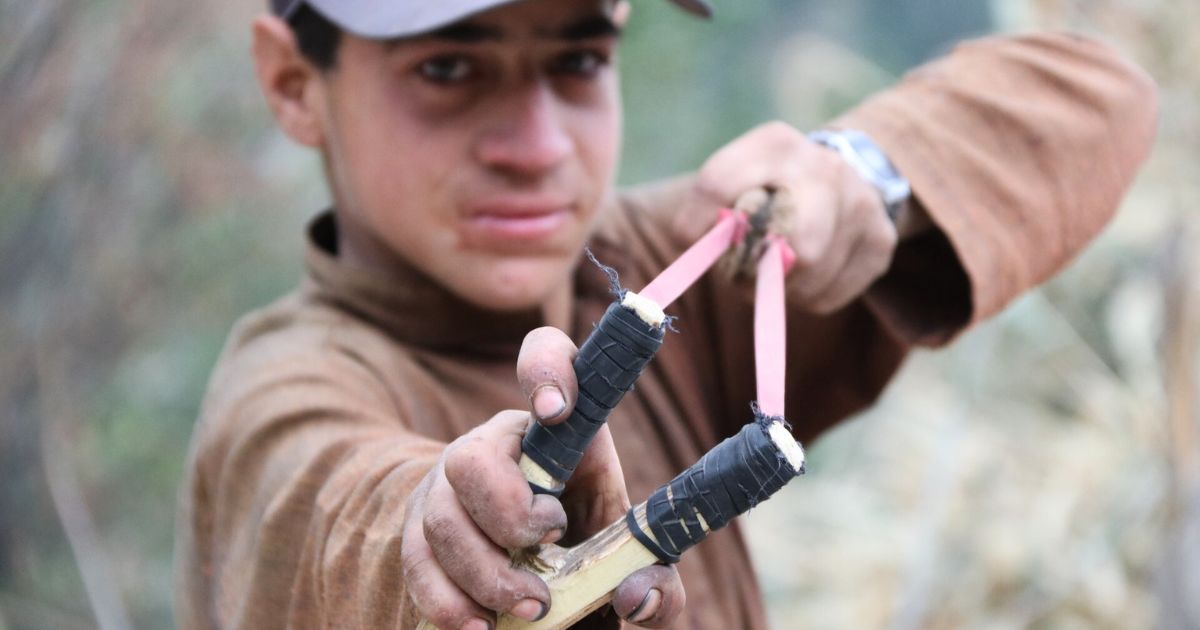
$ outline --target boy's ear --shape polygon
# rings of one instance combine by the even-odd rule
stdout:
[[[254,21],[252,35],[252,53],[254,58],[257,80],[271,110],[282,130],[296,142],[312,147],[320,147],[323,142],[322,91],[322,76],[320,71],[305,59],[300,51],[293,32],[286,22],[273,15],[262,15]]]

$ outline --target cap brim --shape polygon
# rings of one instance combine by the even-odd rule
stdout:
[[[417,35],[449,25],[471,15],[521,0],[443,0],[419,2],[381,2],[377,0],[304,0],[304,3],[347,32],[368,39],[390,39]],[[692,14],[706,18],[713,16],[711,6],[704,0],[671,0],[677,5]]]
[[[707,19],[712,17],[713,13],[712,6],[703,0],[671,0],[676,4],[682,8],[693,14]]]

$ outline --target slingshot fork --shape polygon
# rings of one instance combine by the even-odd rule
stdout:
[[[559,495],[591,440],[661,346],[669,320],[664,310],[725,255],[727,272],[737,276],[757,272],[754,322],[757,393],[754,421],[707,453],[702,459],[596,535],[570,549],[551,544],[513,554],[514,562],[542,577],[550,588],[552,603],[545,617],[533,623],[505,614],[499,615],[497,629],[557,629],[566,627],[609,602],[617,585],[633,572],[656,563],[676,563],[682,553],[804,472],[804,453],[784,419],[785,366],[785,335],[784,276],[794,257],[784,238],[772,229],[786,211],[777,192],[761,189],[745,194],[732,210],[722,210],[715,225],[639,293],[617,289],[619,296],[581,347],[574,364],[580,388],[576,409],[564,423],[554,426],[532,425],[522,443],[521,469],[534,492]],[[417,628],[434,627],[425,620]]]

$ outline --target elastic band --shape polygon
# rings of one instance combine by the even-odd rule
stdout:
[[[662,272],[639,294],[652,300],[664,309],[678,298],[684,291],[698,280],[729,248],[738,233],[739,218],[737,214],[723,209],[716,224],[677,259]]]
[[[754,336],[757,394],[758,403],[765,415],[782,417],[784,413],[786,382],[786,316],[784,279],[791,252],[784,240],[776,237],[771,239],[758,265],[754,314]]]

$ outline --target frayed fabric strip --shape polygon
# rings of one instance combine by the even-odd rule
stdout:
[[[611,292],[619,303],[625,297],[626,290],[621,286],[619,274],[615,268],[601,263],[591,250],[590,248],[585,248],[585,255],[596,267],[608,277]]]

